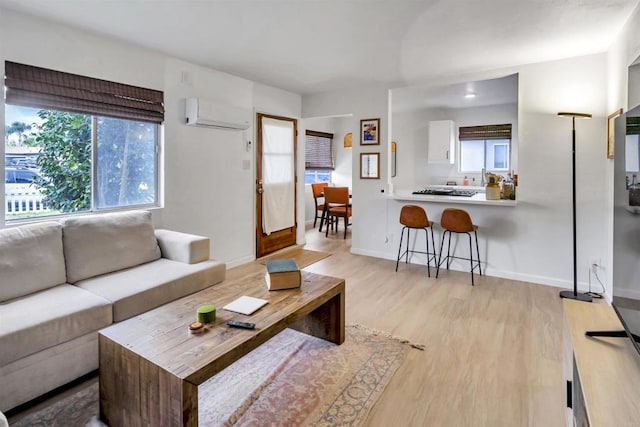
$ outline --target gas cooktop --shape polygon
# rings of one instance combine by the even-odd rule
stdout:
[[[463,190],[444,188],[427,188],[415,191],[411,194],[422,195],[436,195],[453,196],[470,197],[474,196],[478,192],[470,190]]]

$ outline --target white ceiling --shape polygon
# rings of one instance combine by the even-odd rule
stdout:
[[[145,46],[195,63],[302,94],[376,85],[395,87],[448,75],[504,68],[524,64],[606,51],[639,0],[291,0],[0,0],[0,7],[35,15]]]

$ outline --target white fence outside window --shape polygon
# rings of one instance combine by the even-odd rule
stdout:
[[[44,196],[36,189],[31,185],[18,185],[6,184],[5,195],[5,214],[8,215],[24,213],[45,212],[50,210],[46,203],[44,201]]]

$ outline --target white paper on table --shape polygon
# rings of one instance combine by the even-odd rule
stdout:
[[[225,310],[230,311],[242,314],[249,315],[253,313],[268,303],[268,301],[263,299],[252,297],[247,296],[243,296],[222,307]]]

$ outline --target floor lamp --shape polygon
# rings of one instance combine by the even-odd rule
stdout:
[[[585,113],[563,112],[559,112],[557,116],[572,118],[572,202],[573,237],[573,291],[560,291],[560,297],[588,302],[592,302],[592,298],[590,295],[582,293],[578,293],[577,288],[577,254],[576,231],[576,159],[575,155],[576,149],[576,133],[575,122],[576,118],[590,119],[593,115]]]

